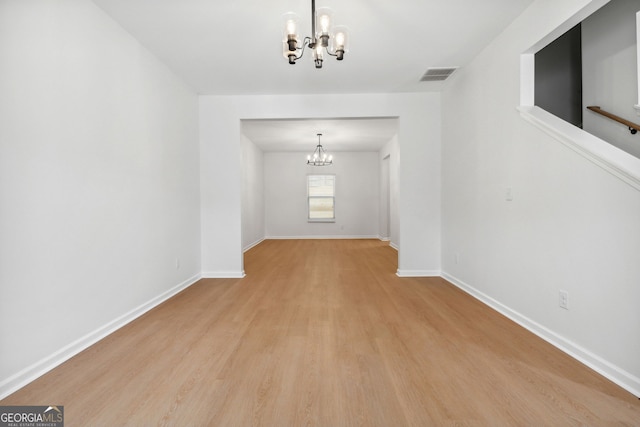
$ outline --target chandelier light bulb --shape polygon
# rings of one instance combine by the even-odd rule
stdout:
[[[331,28],[331,20],[332,10],[326,7],[318,9],[317,18],[316,22],[318,27],[317,29],[318,35],[328,35]]]
[[[296,26],[297,28],[296,22],[292,19],[288,19],[286,23],[286,30],[288,35],[295,35],[296,33]]]
[[[345,53],[348,52],[349,37],[348,36],[348,28],[344,26],[336,26],[333,30],[333,34],[331,38],[331,47],[335,53],[336,59],[340,61],[343,60]]]
[[[316,68],[322,68],[323,60],[323,47],[321,43],[318,43],[317,47],[314,50],[314,59]]]
[[[283,33],[283,39],[286,43],[286,41],[292,39],[299,39],[299,33],[298,35],[299,28],[299,24],[298,26],[299,19],[298,15],[292,12],[290,12],[283,15],[284,26]]]
[[[284,44],[283,54],[289,61],[289,63],[294,64],[297,59],[297,52],[300,48],[299,44],[298,23],[298,16],[294,13],[288,13],[284,15],[283,46]]]
[[[323,33],[324,33],[328,32],[330,23],[329,18],[327,15],[322,15],[321,18],[321,28]]]

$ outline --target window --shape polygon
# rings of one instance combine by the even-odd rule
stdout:
[[[308,222],[335,222],[335,175],[307,175],[307,186]]]

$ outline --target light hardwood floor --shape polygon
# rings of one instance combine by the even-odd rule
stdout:
[[[245,279],[203,280],[4,400],[0,404],[65,405],[66,426],[170,425],[217,426],[486,426],[640,425],[640,400],[439,278],[398,278],[395,274],[397,253],[382,242],[371,240],[265,241],[245,254]]]

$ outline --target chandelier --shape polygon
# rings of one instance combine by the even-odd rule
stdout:
[[[312,155],[307,155],[307,165],[316,166],[326,166],[332,164],[332,155],[328,155],[320,143],[320,139],[322,135],[321,133],[318,133],[318,144],[315,149]]]
[[[322,68],[323,61],[325,53],[330,56],[336,57],[339,61],[343,60],[345,52],[348,51],[347,47],[348,37],[347,28],[343,26],[332,27],[331,22],[332,10],[325,7],[315,10],[315,0],[312,0],[312,13],[311,17],[312,27],[312,33],[311,37],[305,37],[301,45],[299,33],[298,32],[298,16],[294,13],[287,13],[285,16],[285,27],[283,45],[284,49],[283,53],[284,57],[288,59],[289,64],[295,64],[298,59],[302,58],[306,47],[309,47],[313,52],[313,57],[316,69]]]

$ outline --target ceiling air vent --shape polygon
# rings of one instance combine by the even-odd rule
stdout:
[[[435,81],[443,81],[447,79],[458,67],[444,67],[440,68],[429,68],[425,74],[421,77],[420,81],[424,82]]]

